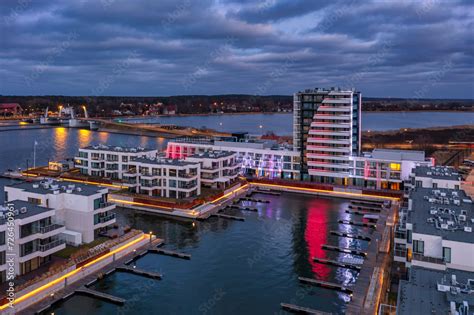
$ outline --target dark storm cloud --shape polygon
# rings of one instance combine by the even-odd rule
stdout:
[[[470,1],[441,0],[367,1],[264,0],[260,1],[240,0],[170,0],[150,1],[100,0],[56,1],[5,0],[0,2],[0,76],[0,94],[149,95],[247,93],[252,94],[289,94],[304,88],[319,86],[353,86],[372,96],[400,96],[411,97],[433,77],[437,80],[425,93],[425,97],[440,97],[473,98],[474,22],[474,8]]]

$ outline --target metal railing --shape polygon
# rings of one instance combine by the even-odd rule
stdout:
[[[425,262],[444,265],[446,263],[444,259],[435,257],[425,256],[423,254],[417,253],[413,253],[412,260],[416,260]]]

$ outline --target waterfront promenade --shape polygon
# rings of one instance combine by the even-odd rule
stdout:
[[[155,246],[161,243],[162,239],[156,239],[153,235],[142,232],[120,244],[112,248],[106,253],[88,262],[81,266],[74,266],[37,284],[29,286],[16,294],[16,298],[14,303],[14,307],[10,307],[7,303],[0,306],[0,310],[2,314],[31,314],[74,292],[76,290],[97,277],[99,273],[104,273],[115,266],[121,265],[137,251],[142,250],[151,246]]]

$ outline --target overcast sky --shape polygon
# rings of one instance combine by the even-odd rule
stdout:
[[[139,95],[148,96],[194,94],[289,94],[306,88],[340,86],[354,87],[367,96],[423,98],[474,98],[474,1],[450,0],[350,0],[344,1],[306,0],[85,0],[0,0],[0,95]]]

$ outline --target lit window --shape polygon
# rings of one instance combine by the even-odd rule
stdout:
[[[390,169],[394,171],[400,171],[401,168],[399,163],[390,163]]]

